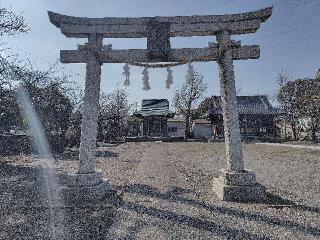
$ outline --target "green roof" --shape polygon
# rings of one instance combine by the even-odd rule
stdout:
[[[163,116],[172,115],[173,113],[169,111],[169,101],[166,99],[144,99],[142,100],[141,109],[134,115],[139,115],[143,117],[148,116]]]

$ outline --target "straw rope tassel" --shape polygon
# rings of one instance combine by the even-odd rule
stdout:
[[[143,89],[143,90],[147,91],[151,89],[149,82],[148,70],[146,66],[142,72],[143,78],[142,76],[143,86],[144,84]]]
[[[173,83],[173,76],[172,74],[173,72],[174,71],[169,68],[167,68],[168,76],[167,74],[166,87],[168,89],[170,89],[170,87]]]
[[[190,64],[189,62],[188,67],[186,78],[187,83],[190,84],[192,81],[193,76],[194,72],[194,69],[191,63]]]
[[[130,67],[128,63],[123,67],[124,72],[122,73],[125,77],[124,86],[129,86],[130,84],[130,78],[129,80],[130,74]]]

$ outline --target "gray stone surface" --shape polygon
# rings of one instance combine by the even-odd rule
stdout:
[[[57,27],[61,28],[61,32],[68,37],[80,37],[85,38],[87,34],[96,33],[102,34],[106,38],[110,37],[127,38],[143,38],[148,36],[148,28],[145,26],[151,21],[157,21],[161,23],[166,23],[170,24],[170,37],[181,36],[200,36],[211,35],[222,30],[227,30],[234,34],[239,34],[252,33],[258,30],[261,23],[267,20],[272,15],[272,7],[268,7],[257,11],[237,14],[219,15],[189,16],[163,17],[124,18],[118,17],[94,18],[88,18],[68,16],[48,11],[50,21]]]
[[[70,174],[64,175],[61,179],[62,184],[71,187],[80,187],[93,186],[98,184],[102,182],[103,180],[102,172],[100,171],[96,171],[92,173],[81,174],[81,173]]]
[[[227,170],[221,169],[221,175],[220,177],[226,185],[254,185],[256,182],[256,177],[254,172],[250,170],[244,170],[240,172],[239,171],[235,172],[232,172]]]
[[[205,16],[129,18],[82,18],[69,16],[48,12],[50,21],[68,37],[77,37],[88,38],[88,43],[85,49],[81,48],[75,51],[61,51],[61,61],[66,63],[75,62],[87,62],[83,117],[81,134],[79,174],[95,172],[95,155],[100,84],[101,66],[102,62],[124,62],[177,61],[209,61],[208,55],[219,60],[221,93],[226,145],[227,169],[233,172],[240,172],[244,170],[238,116],[233,64],[233,60],[254,58],[259,56],[259,46],[249,46],[241,47],[240,42],[231,41],[230,34],[252,33],[258,30],[261,23],[267,20],[272,15],[272,7],[252,12],[231,15]],[[217,35],[218,44],[209,44],[209,48],[197,49],[171,49],[170,42],[170,37],[177,36],[196,36]],[[147,37],[148,49],[140,50],[128,50],[114,51],[110,48],[104,48],[102,44],[103,37]],[[249,174],[247,178],[236,175],[226,178],[226,181],[237,181],[243,183],[254,178]]]
[[[81,186],[69,186],[65,185],[61,187],[61,193],[65,201],[65,205],[81,204],[91,202],[96,202],[103,199],[108,195],[111,197],[114,193],[110,188],[110,187],[107,181],[102,181],[95,185]]]
[[[187,61],[191,62],[198,61],[204,62],[205,61],[217,61],[219,56],[218,49],[216,48],[192,48],[174,49],[174,48],[170,50],[170,53],[167,59],[167,62],[180,62]],[[158,59],[150,59],[148,55],[148,49],[133,49],[123,50],[111,49],[101,51],[101,58],[104,63],[116,63],[139,62],[158,62]],[[232,54],[234,60],[238,60],[255,59],[259,58],[260,54],[260,50],[259,46],[255,45],[248,45],[246,46],[242,46],[236,49],[231,50]],[[86,63],[87,59],[87,54],[85,50],[60,50],[60,61],[63,63]]]
[[[83,112],[81,134],[81,140],[79,154],[79,173],[90,173],[95,171],[95,164],[96,166],[95,157],[96,146],[98,111],[100,93],[101,71],[101,63],[98,58],[97,53],[102,46],[102,38],[93,34],[88,37],[88,46],[91,50],[87,51],[87,59],[86,76],[84,97]]]
[[[265,187],[257,183],[252,184],[248,185],[229,185],[225,183],[225,178],[219,177],[221,178],[217,178],[213,179],[212,186],[213,184],[213,190],[216,194],[218,198],[218,199],[226,201],[245,202],[258,201],[263,201],[265,198]]]
[[[92,173],[80,174],[81,173],[72,174],[65,174],[60,177],[62,187],[61,185],[60,191],[65,201],[66,205],[72,205],[80,203],[85,203],[101,201],[103,199],[107,199],[112,202],[116,196],[116,191],[112,190],[109,184],[107,179],[103,178],[103,175],[101,171],[96,171]]]
[[[240,130],[239,125],[239,119],[237,105],[236,92],[234,70],[232,54],[230,48],[225,48],[227,49],[222,49],[221,53],[220,58],[218,62],[219,66],[220,83],[220,87],[223,113],[224,131],[226,150],[227,166],[228,170],[233,171],[242,171],[244,167],[241,144]],[[230,37],[230,35],[226,30],[217,35],[218,45],[222,48],[222,45],[232,44]]]
[[[212,187],[217,196],[220,200],[229,201],[236,201],[240,202],[253,201],[261,201],[265,199],[265,187],[256,182],[256,177],[254,172],[250,170],[236,171],[237,172],[221,169],[220,177],[213,179],[212,183]]]
[[[179,36],[215,35],[222,31],[226,30],[232,34],[252,33],[258,30],[262,22],[266,21],[272,15],[272,7],[246,13],[227,15],[222,15],[163,17],[125,18],[85,18],[68,16],[50,12],[48,12],[50,21],[56,26],[60,28],[62,33],[69,37],[87,38],[89,35],[98,34],[105,38],[112,37],[122,38],[135,37],[147,38],[149,49],[139,49],[119,50],[105,49],[100,53],[102,61],[106,63],[149,62],[166,61],[168,62],[179,61],[216,61],[218,58],[217,53],[217,49],[207,48],[171,49],[168,37]],[[61,63],[87,63],[86,51],[82,50],[62,50],[60,54]],[[232,50],[233,59],[245,59],[258,58],[260,54],[259,46],[242,46],[237,49]],[[147,26],[154,21],[167,26],[165,31],[161,31],[160,26],[152,35],[150,30]],[[157,35],[163,44],[157,43],[153,35]],[[159,56],[159,48],[166,51],[161,51]]]
[[[256,183],[256,178],[253,171],[244,170],[244,164],[242,151],[237,102],[232,50],[234,48],[238,48],[240,43],[231,40],[229,31],[222,31],[217,36],[218,45],[220,56],[218,61],[220,70],[220,85],[222,105],[224,129],[225,143],[226,149],[227,169],[222,171],[222,175],[218,178],[213,179],[213,188],[219,199],[229,201],[262,201],[265,197],[265,191],[264,187]]]

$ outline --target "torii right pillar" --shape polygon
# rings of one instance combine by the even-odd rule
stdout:
[[[226,154],[227,164],[227,168],[221,170],[221,176],[213,180],[213,188],[219,199],[229,201],[259,201],[265,198],[265,188],[256,182],[255,173],[244,168],[244,164],[242,150],[239,123],[239,118],[237,104],[235,81],[233,60],[232,45],[236,43],[230,39],[230,33],[227,31],[222,31],[217,36],[217,40],[220,51],[218,62],[219,66],[220,84],[223,115]]]

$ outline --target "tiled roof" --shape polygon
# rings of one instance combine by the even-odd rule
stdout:
[[[134,115],[146,116],[150,116],[154,115],[155,116],[165,116],[169,114],[171,114],[173,113],[169,111],[169,103],[167,99],[143,99],[142,102],[141,110],[140,110]]]
[[[270,103],[266,95],[258,95],[254,96],[237,96],[238,110],[239,114],[275,114],[277,111]],[[219,96],[214,96],[212,97],[213,101],[213,108],[211,114],[222,114],[221,103],[221,97]]]

